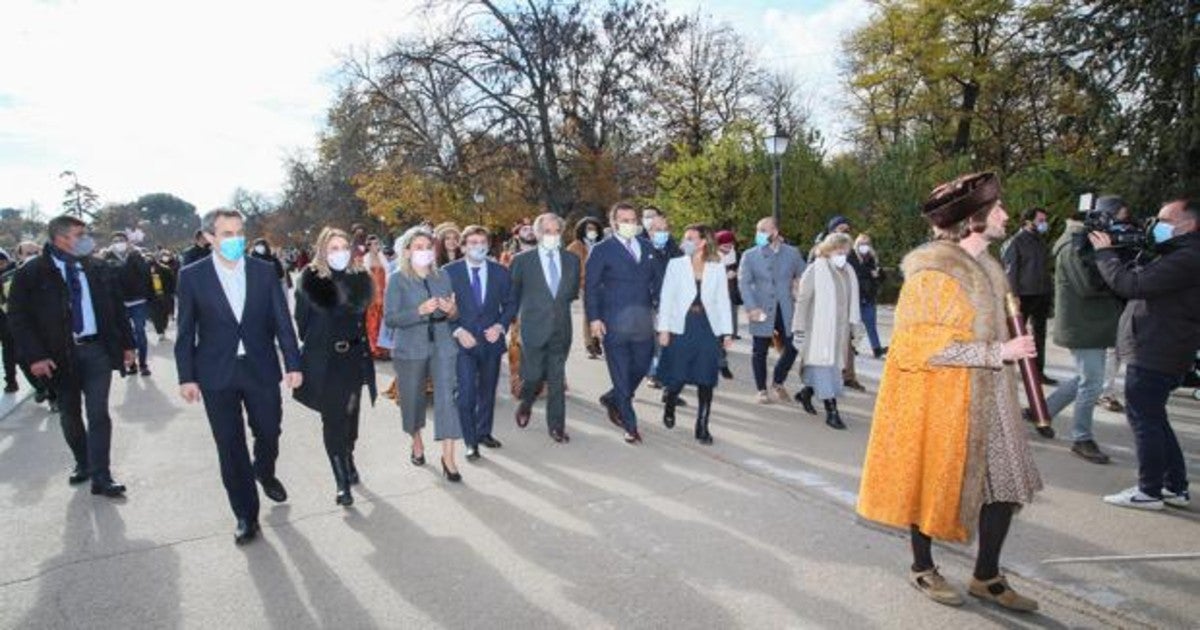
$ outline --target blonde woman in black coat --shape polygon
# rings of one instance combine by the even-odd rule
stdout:
[[[353,504],[350,486],[359,482],[353,455],[358,432],[362,390],[365,384],[373,404],[376,396],[374,368],[366,335],[366,311],[371,302],[373,288],[370,276],[353,256],[349,235],[340,230],[326,227],[317,239],[314,261],[304,269],[297,284],[295,317],[302,346],[303,385],[293,393],[296,400],[321,414],[324,443],[333,471],[337,489],[336,502],[345,507]]]

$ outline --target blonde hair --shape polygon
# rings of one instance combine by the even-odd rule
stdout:
[[[331,278],[332,271],[328,264],[328,256],[326,250],[330,241],[336,238],[341,238],[350,246],[353,242],[347,232],[337,228],[326,226],[320,233],[314,245],[314,256],[309,268],[314,270],[319,278]],[[365,271],[361,261],[352,255],[351,261],[347,268],[345,273],[359,273]]]
[[[414,240],[418,238],[426,238],[432,246],[435,241],[434,234],[424,227],[416,226],[409,229],[400,236],[395,247],[399,272],[410,278],[417,277],[411,262],[411,256],[402,255],[409,251]],[[436,265],[431,265],[429,275],[436,275],[438,270]]]
[[[852,243],[851,237],[847,234],[838,232],[834,232],[826,236],[814,249],[817,256],[825,258],[829,257],[833,251],[840,249],[849,249]]]

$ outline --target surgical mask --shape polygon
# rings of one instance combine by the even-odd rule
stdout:
[[[760,232],[756,232],[755,240],[756,246],[765,246],[769,244],[772,236],[768,233],[759,231]]]
[[[327,261],[330,268],[336,271],[344,271],[349,265],[351,258],[351,252],[348,250],[338,250],[328,254]]]
[[[236,236],[224,239],[219,244],[220,255],[228,261],[237,261],[241,259],[245,252],[245,236]]]
[[[77,257],[82,258],[89,256],[95,251],[95,241],[93,237],[89,235],[84,235],[79,238],[74,247],[72,254]]]
[[[680,248],[684,255],[690,257],[694,255],[698,248],[695,241],[687,240],[681,241]]]
[[[636,224],[620,223],[617,228],[619,234],[622,238],[631,239],[637,236],[642,228]]]
[[[669,233],[664,231],[665,232],[653,232],[651,235],[651,242],[656,249],[661,249],[665,247],[670,237]]]
[[[586,240],[593,242],[597,240],[599,236],[598,232],[592,230],[588,230],[585,235]]]
[[[553,250],[558,249],[561,243],[561,236],[557,234],[545,234],[541,236],[540,246],[545,250]]]
[[[1035,225],[1038,233],[1046,233],[1048,230],[1048,223],[1044,222],[1037,222]]]
[[[1152,236],[1155,243],[1162,243],[1174,237],[1174,225],[1160,221],[1155,223],[1152,229]]]
[[[433,250],[414,250],[411,254],[411,262],[414,267],[423,269],[431,266],[434,262],[435,258],[435,254]]]
[[[126,242],[115,242],[111,245],[111,249],[116,253],[120,255],[126,253],[128,246]]]
[[[642,226],[645,231],[649,233],[651,231],[653,223],[653,218],[642,218]]]
[[[262,245],[255,245],[254,250],[257,254],[264,255],[266,254],[266,247]]]
[[[847,261],[847,254],[835,254],[830,257],[833,264],[838,268],[842,268],[846,265]]]
[[[868,245],[861,245],[857,246],[858,253],[864,256],[869,255],[871,251],[871,247]]]
[[[484,261],[486,259],[488,250],[486,245],[468,245],[465,250],[466,257],[471,261],[477,263]]]

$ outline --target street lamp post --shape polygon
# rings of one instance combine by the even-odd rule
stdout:
[[[486,200],[484,193],[480,190],[477,189],[473,194],[473,201],[475,202],[477,210],[477,225],[483,225],[483,205]]]
[[[773,203],[773,218],[777,229],[781,229],[781,180],[782,158],[787,149],[790,138],[777,124],[772,135],[764,139],[766,151],[773,161],[773,176],[772,181]]]

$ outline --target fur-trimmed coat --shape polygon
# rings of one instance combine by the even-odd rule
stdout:
[[[896,308],[893,342],[887,358],[877,400],[859,495],[858,512],[863,518],[906,529],[915,523],[925,535],[944,540],[965,541],[973,537],[981,506],[987,502],[1027,503],[1042,485],[1027,444],[1027,430],[1021,418],[1014,367],[1000,361],[1001,344],[1009,338],[1003,304],[1007,283],[1001,265],[987,252],[974,259],[956,243],[936,240],[911,252],[902,263],[906,280]]]
[[[336,356],[335,344],[340,341],[357,340],[348,350],[356,357],[360,357],[362,384],[367,385],[372,404],[376,396],[374,367],[366,332],[366,313],[374,294],[370,273],[349,273],[335,272],[331,278],[321,278],[311,266],[302,272],[295,291],[295,316],[299,338],[302,343],[302,359],[303,385],[292,393],[295,399],[310,408],[320,411],[327,405],[338,404],[353,392],[330,392],[330,384],[346,380],[329,378],[328,367]]]

